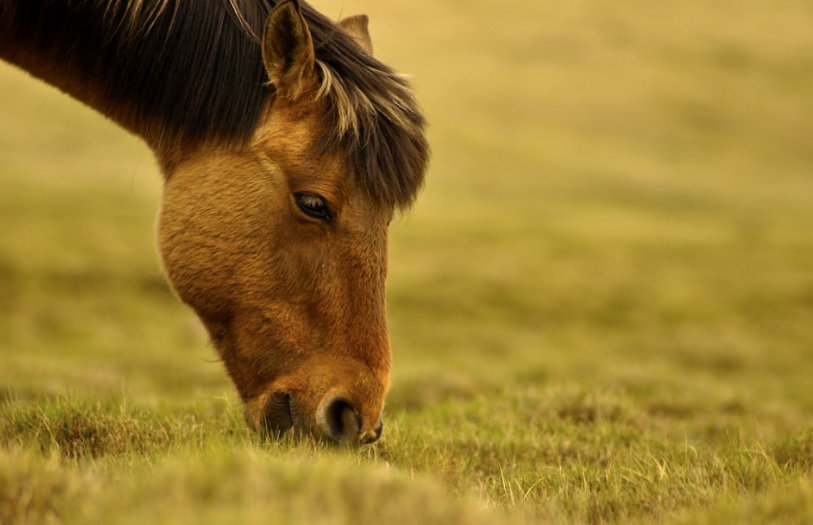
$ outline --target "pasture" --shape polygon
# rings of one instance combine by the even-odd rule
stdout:
[[[422,523],[591,523],[813,523],[813,8],[802,0],[628,2],[436,2],[317,0],[312,4],[330,17],[367,12],[378,58],[411,75],[431,125],[432,161],[427,185],[414,210],[392,223],[387,303],[395,365],[383,440],[360,450],[334,449],[308,443],[262,442],[247,430],[236,394],[196,318],[169,292],[155,250],[154,224],[161,188],[160,174],[146,147],[96,114],[4,64],[0,71],[0,523]]]

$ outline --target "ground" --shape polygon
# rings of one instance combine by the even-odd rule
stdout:
[[[195,317],[173,297],[162,276],[154,244],[154,222],[162,180],[146,147],[89,110],[5,65],[0,73],[0,523],[428,523],[638,523],[642,524],[813,523],[813,96],[813,10],[805,1],[621,2],[456,1],[427,3],[320,0],[313,4],[331,17],[368,12],[377,56],[411,75],[427,113],[434,154],[426,188],[416,207],[393,223],[388,300],[395,366],[384,440],[361,450],[333,450],[307,443],[264,443],[247,432],[234,391]]]

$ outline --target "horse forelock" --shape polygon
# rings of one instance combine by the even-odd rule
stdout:
[[[398,208],[407,208],[413,203],[423,182],[430,151],[425,136],[426,123],[408,80],[364,51],[332,22],[306,4],[303,4],[303,13],[309,26],[315,47],[317,76],[319,82],[316,98],[324,101],[323,132],[314,145],[314,155],[323,155],[342,151],[354,181],[366,189],[367,193],[379,203]]]
[[[324,119],[326,132],[320,136],[315,145],[315,154],[320,155],[340,150],[345,152],[346,159],[355,181],[365,187],[370,196],[377,201],[395,207],[407,207],[412,204],[422,184],[429,152],[425,136],[425,121],[408,83],[403,76],[380,64],[361,64],[340,74],[328,63],[319,59],[317,54],[317,67],[320,79],[320,87],[317,96],[326,101]]]

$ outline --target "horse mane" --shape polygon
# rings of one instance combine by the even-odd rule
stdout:
[[[265,101],[274,95],[261,60],[260,41],[266,17],[278,0],[13,0],[0,0],[0,14],[11,12],[10,32],[17,38],[93,87],[99,96],[111,101],[129,121],[143,123],[142,133],[159,143],[184,145],[212,142],[241,146],[247,144],[262,118]],[[411,204],[422,184],[429,153],[425,135],[425,122],[409,83],[392,69],[364,52],[332,22],[302,1],[302,10],[312,35],[320,84],[317,96],[325,100],[324,131],[313,146],[315,156],[344,150],[352,175],[378,203],[404,208]]]

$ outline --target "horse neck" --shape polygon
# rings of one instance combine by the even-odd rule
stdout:
[[[69,48],[67,42],[59,42],[66,47],[62,49],[50,46],[48,40],[41,35],[23,34],[13,29],[13,20],[9,19],[0,24],[0,58],[22,69],[80,101],[111,119],[124,128],[144,138],[151,146],[158,142],[146,132],[152,127],[148,119],[138,118],[137,102],[113,98],[103,88],[104,79],[102,75],[94,74],[82,70],[81,66],[65,54]],[[4,8],[0,13],[4,17],[9,15]],[[94,35],[84,35],[84,39],[91,40]]]
[[[259,55],[259,48],[217,3],[174,0],[145,0],[137,5],[146,7],[133,15],[131,2],[108,0],[0,0],[0,58],[19,67],[91,107],[145,140],[160,158],[163,150],[175,151],[208,141],[227,143],[245,142],[259,118],[265,95],[263,88],[264,75]]]

